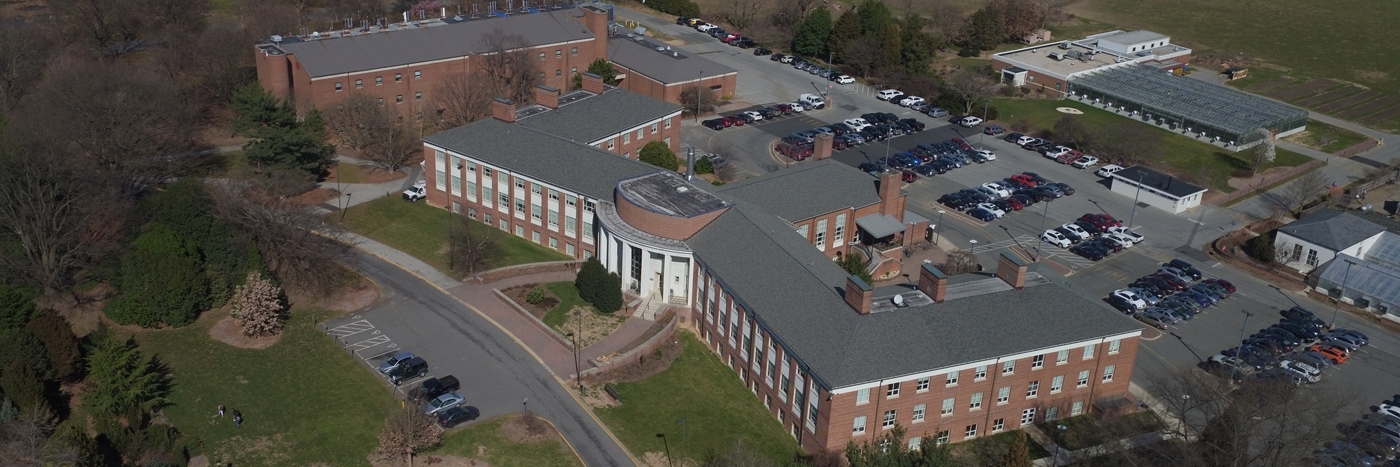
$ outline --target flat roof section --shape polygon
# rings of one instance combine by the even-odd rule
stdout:
[[[1154,42],[1160,40],[1169,40],[1168,36],[1148,30],[1139,30],[1130,32],[1122,32],[1096,37],[1100,40],[1106,40],[1120,44],[1127,45],[1132,45],[1147,42]]]
[[[619,181],[617,189],[619,193],[638,206],[659,213],[675,217],[689,218],[726,208],[729,204],[709,192],[697,188],[676,174],[668,172],[657,172]]]
[[[735,69],[698,56],[691,52],[669,49],[666,44],[660,44],[642,37],[631,38],[623,37],[614,37],[608,43],[608,59],[632,71],[664,84],[670,84],[690,82],[705,77],[715,77],[735,73]]]
[[[1031,69],[1063,79],[1073,74],[1122,63],[1116,55],[1101,50],[1095,54],[1088,54],[1094,49],[1064,41],[1001,53],[994,56],[1023,69]],[[1067,53],[1072,51],[1088,56],[1084,59],[1067,58],[1060,60],[1052,59],[1050,53]],[[1071,44],[1068,49],[1061,48],[1061,44]]]
[[[1113,179],[1118,179],[1136,186],[1140,180],[1143,187],[1149,187],[1179,198],[1206,191],[1203,187],[1197,186],[1175,177],[1140,166],[1132,166],[1113,174]]]

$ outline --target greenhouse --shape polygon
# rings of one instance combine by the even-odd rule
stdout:
[[[1225,144],[1228,149],[1239,150],[1252,146],[1260,141],[1258,130],[1264,127],[1281,137],[1302,131],[1306,126],[1309,114],[1306,110],[1221,86],[1164,72],[1151,66],[1133,65],[1115,67],[1074,77],[1069,83],[1070,97],[1084,101],[1092,99],[1095,104],[1109,107],[1144,121]]]

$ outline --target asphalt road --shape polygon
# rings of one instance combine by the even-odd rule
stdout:
[[[481,409],[481,420],[526,410],[551,421],[588,466],[636,465],[624,449],[576,399],[558,383],[554,376],[508,335],[470,308],[441,290],[400,268],[362,252],[354,268],[369,277],[380,287],[382,299],[370,309],[327,323],[327,329],[368,366],[376,366],[394,352],[409,351],[429,361],[430,377],[452,374],[459,378],[467,404]],[[420,378],[402,383],[403,390],[415,387]],[[377,370],[365,369],[378,376]]]

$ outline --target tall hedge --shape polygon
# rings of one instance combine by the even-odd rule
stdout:
[[[27,324],[25,329],[42,342],[47,354],[49,361],[55,372],[55,376],[60,379],[73,379],[80,375],[83,369],[82,353],[79,340],[74,334],[70,325],[65,319],[54,313],[46,313]]]
[[[601,291],[606,287],[606,281],[608,273],[606,269],[596,257],[587,260],[581,268],[576,278],[575,285],[578,290],[580,297],[591,304],[596,304]]]
[[[603,280],[603,287],[599,290],[599,294],[596,301],[592,302],[594,306],[599,312],[610,313],[616,311],[622,307],[623,303],[622,282],[619,275],[615,273],[609,273]]]
[[[209,296],[208,279],[200,266],[197,249],[177,235],[173,229],[162,223],[152,223],[133,243],[121,259],[118,283],[121,294],[109,303],[106,310],[108,316],[119,323],[153,327],[166,324],[178,327],[189,324],[208,306]]]

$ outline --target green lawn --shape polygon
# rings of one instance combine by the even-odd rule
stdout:
[[[1162,425],[1159,419],[1151,411],[1146,411],[1114,418],[1103,422],[1093,415],[1084,415],[1037,424],[1042,432],[1058,440],[1065,449],[1078,450],[1161,429]],[[1056,435],[1058,424],[1067,427],[1062,435]]]
[[[361,183],[362,179],[361,166],[354,164],[346,164],[336,163],[335,168],[338,172],[338,181],[342,183]]]
[[[1306,131],[1298,135],[1291,136],[1286,139],[1305,146],[1314,148],[1324,152],[1331,153],[1353,146],[1367,140],[1366,136],[1356,132],[1314,120],[1309,120]]]
[[[1018,431],[1005,431],[991,436],[978,437],[973,440],[951,445],[954,455],[965,459],[969,458],[976,459],[1000,461],[1015,440]],[[1027,443],[1031,460],[1047,457],[1051,455],[1045,448],[1028,437]]]
[[[556,282],[547,284],[546,287],[560,299],[559,305],[549,311],[542,321],[550,327],[559,328],[569,320],[568,312],[577,307],[583,307],[591,309],[590,305],[580,297],[578,291],[573,282]]]
[[[1239,153],[1225,150],[1180,134],[1143,124],[1152,129],[1152,133],[1160,137],[1160,143],[1164,149],[1162,160],[1150,161],[1150,165],[1160,165],[1176,169],[1181,172],[1196,174],[1209,188],[1226,192],[1235,191],[1226,183],[1235,171],[1248,169],[1247,152]],[[1074,107],[1085,113],[1076,117],[1082,119],[1087,127],[1094,129],[1127,120],[1125,116],[1106,111],[1072,100],[1006,99],[994,99],[993,104],[1001,113],[997,120],[1009,126],[1023,119],[1028,120],[1033,128],[1032,133],[1049,132],[1060,118],[1068,114],[1057,112],[1056,107]],[[1300,165],[1312,159],[1306,156],[1278,148],[1275,161],[1261,166],[1260,170],[1272,167]]]
[[[662,452],[666,448],[656,434],[665,433],[672,453],[678,457],[682,431],[676,420],[686,419],[686,458],[700,460],[710,453],[728,452],[740,439],[746,448],[765,455],[776,463],[791,461],[798,448],[794,440],[743,385],[740,379],[690,333],[677,332],[683,341],[683,350],[668,370],[642,381],[615,385],[622,404],[618,407],[598,409],[597,414],[634,455],[640,457],[647,452]]]
[[[446,210],[430,206],[425,203],[409,203],[396,196],[386,196],[350,208],[346,214],[342,227],[407,253],[442,271],[448,271],[446,252],[448,233],[448,222],[453,215]],[[493,268],[538,262],[568,260],[568,256],[471,220],[470,227],[494,235],[503,251],[503,257],[486,267]],[[341,224],[341,212],[327,214],[326,221]],[[462,274],[448,273],[458,277]]]
[[[215,320],[206,319],[181,329],[140,333],[136,336],[144,352],[156,354],[173,370],[174,389],[165,413],[183,433],[201,438],[211,461],[228,460],[239,466],[333,465],[337,466],[368,465],[366,457],[377,445],[379,433],[388,414],[398,406],[388,390],[360,363],[341,350],[332,340],[313,329],[312,316],[327,317],[326,313],[298,310],[292,313],[280,342],[265,350],[240,349],[212,340],[207,333]],[[244,427],[234,427],[231,411],[237,409],[244,415]],[[222,403],[230,410],[228,418],[218,419],[215,408]]]
[[[519,443],[508,440],[502,433],[502,426],[509,418],[501,417],[496,419],[453,430],[445,435],[441,445],[426,454],[418,456],[419,462],[434,454],[470,457],[482,460],[494,467],[570,467],[583,465],[577,457],[556,441],[550,440],[525,443]],[[488,454],[483,458],[477,456],[479,448],[484,446]]]

